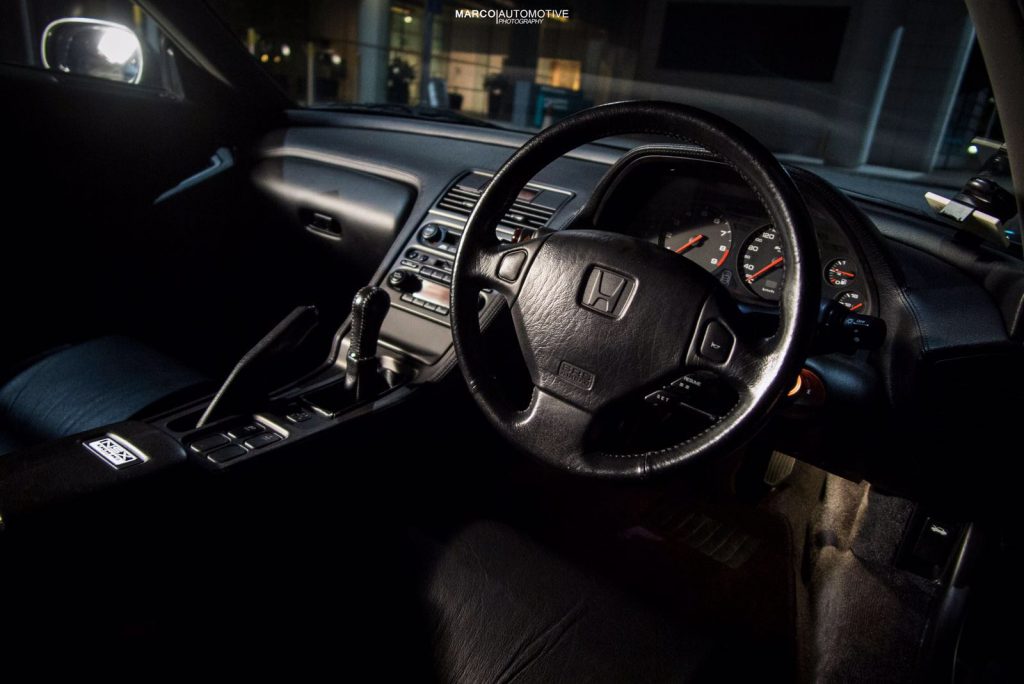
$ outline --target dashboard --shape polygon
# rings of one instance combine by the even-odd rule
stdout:
[[[672,159],[648,158],[625,170],[609,189],[595,222],[598,227],[625,233],[660,245],[689,259],[717,277],[738,301],[754,307],[772,308],[780,298],[786,282],[785,245],[759,202],[745,183],[730,169],[720,164]],[[819,246],[823,297],[832,299],[858,314],[870,314],[875,310],[876,290],[856,242],[833,217],[821,211],[812,211]]]
[[[814,174],[794,167],[789,171],[804,195],[817,235],[822,295],[884,321],[888,331],[882,348],[852,355],[814,350],[804,367],[820,381],[821,403],[810,409],[793,406],[780,410],[767,438],[776,447],[853,478],[869,475],[897,489],[950,472],[954,481],[962,474],[962,454],[986,452],[953,428],[964,424],[993,425],[991,402],[963,400],[977,395],[980,377],[991,396],[1019,396],[1024,332],[1024,268],[1018,258],[957,239],[946,226],[893,206],[842,192]],[[451,266],[465,222],[487,178],[529,138],[522,133],[424,121],[304,110],[290,113],[289,127],[267,135],[257,150],[256,184],[280,210],[271,214],[275,231],[287,227],[342,275],[386,289],[393,303],[381,331],[382,363],[388,371],[417,385],[437,383],[457,372],[447,302]],[[611,141],[574,149],[537,174],[498,229],[506,238],[527,229],[559,230],[584,216],[596,228],[630,234],[680,253],[718,277],[741,307],[770,314],[786,284],[785,253],[754,193],[731,170],[695,148],[675,144],[676,153],[633,155],[634,141]],[[480,302],[482,322],[497,327],[511,325],[500,297],[484,295]],[[341,327],[336,358],[344,359],[347,329]],[[928,463],[915,464],[913,454],[929,453]],[[515,365],[515,350],[508,349],[504,365]],[[889,421],[898,421],[898,429],[884,430]]]

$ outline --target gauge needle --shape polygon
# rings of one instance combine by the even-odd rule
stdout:
[[[784,257],[779,256],[758,271],[746,277],[747,283],[752,283],[763,275],[774,269],[778,266],[783,263]]]
[[[833,271],[837,274],[847,278],[854,278],[856,277],[854,273],[843,271],[836,269]]]
[[[706,239],[706,236],[702,234],[698,234],[692,238],[686,243],[681,246],[675,250],[675,253],[680,254],[695,246],[700,242]]]
[[[850,308],[851,312],[855,311],[863,307],[864,306],[863,302],[859,303],[858,303]]]

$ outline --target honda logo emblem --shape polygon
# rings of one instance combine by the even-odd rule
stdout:
[[[630,277],[610,271],[598,266],[594,266],[589,273],[584,286],[581,303],[582,306],[598,313],[616,318],[622,315],[631,298],[635,281]]]

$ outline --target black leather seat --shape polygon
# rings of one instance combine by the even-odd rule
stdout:
[[[0,387],[0,454],[144,414],[176,398],[183,398],[207,385],[207,379],[203,375],[136,341],[119,335],[95,339],[51,353],[20,371]]]
[[[490,522],[472,524],[444,544],[434,544],[424,590],[428,623],[432,627],[435,677],[450,682],[499,682],[510,681],[545,682],[673,682],[705,679],[720,681],[744,671],[742,651],[736,643],[723,644],[712,631],[699,624],[687,624],[686,615],[678,615],[625,594],[529,540],[511,528]]]

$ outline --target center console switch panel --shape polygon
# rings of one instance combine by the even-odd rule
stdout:
[[[188,448],[191,453],[202,457],[211,464],[223,465],[243,458],[256,451],[285,440],[288,436],[287,432],[254,417],[235,420],[217,428],[200,432],[188,440]]]

